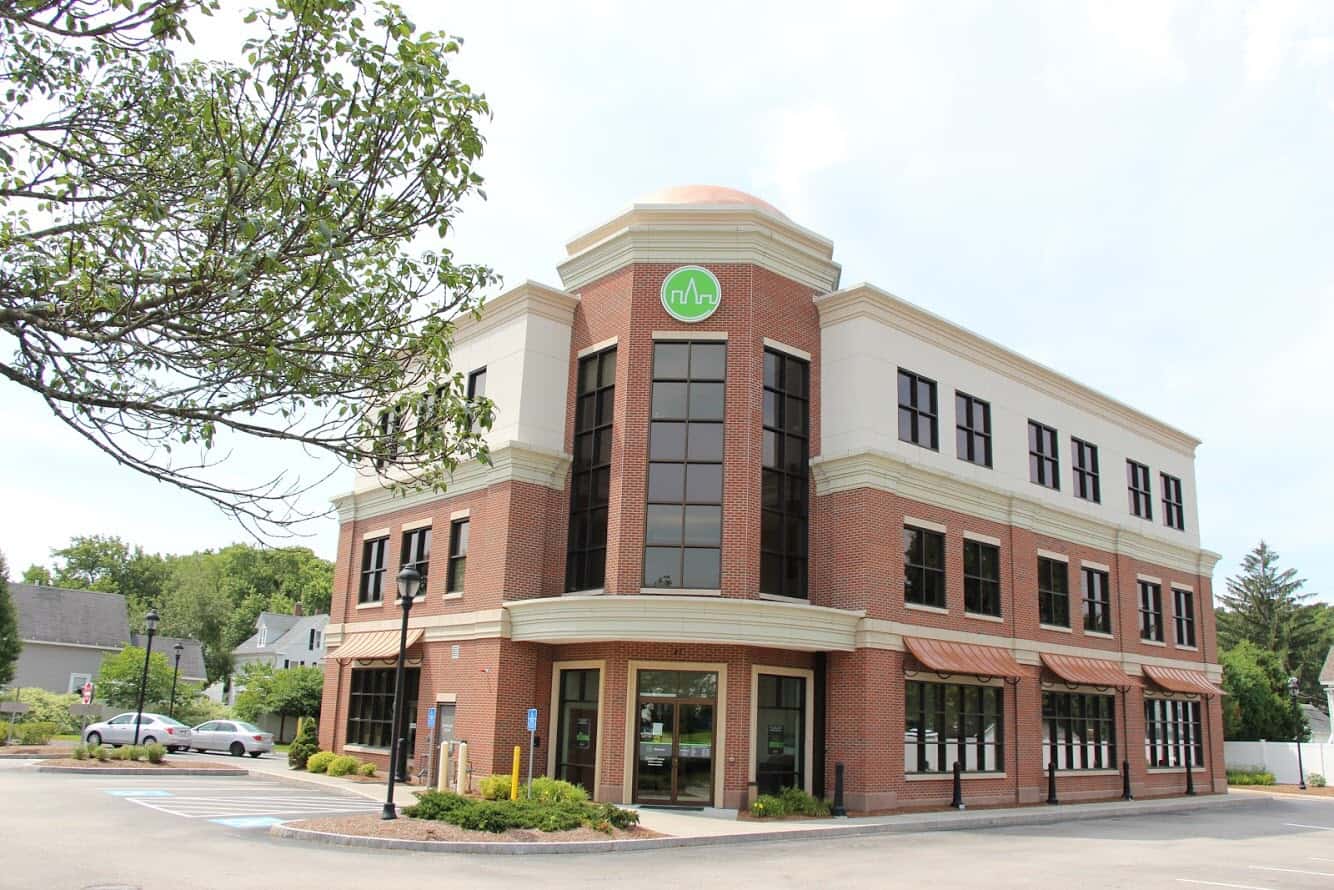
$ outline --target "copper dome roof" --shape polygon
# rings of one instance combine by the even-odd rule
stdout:
[[[684,185],[660,189],[636,201],[635,204],[703,204],[707,205],[728,204],[746,205],[761,208],[785,220],[790,221],[788,217],[771,204],[753,195],[731,188],[709,185]]]

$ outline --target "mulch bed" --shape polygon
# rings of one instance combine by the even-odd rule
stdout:
[[[424,841],[527,843],[536,842],[580,842],[653,838],[664,836],[657,832],[637,827],[629,830],[612,829],[609,834],[586,827],[560,832],[547,832],[525,829],[513,829],[500,833],[466,830],[445,822],[417,819],[401,816],[394,820],[384,821],[376,814],[303,820],[286,823],[288,827],[324,832],[359,836]]]
[[[79,760],[68,758],[44,761],[43,766],[80,769],[114,768],[137,769],[148,771],[168,771],[172,769],[207,770],[220,770],[233,771],[239,768],[231,764],[192,761],[173,762],[169,757],[160,764],[154,764],[144,761],[108,760],[104,762],[93,759]]]
[[[1308,785],[1307,790],[1303,791],[1295,784],[1277,784],[1270,786],[1231,786],[1231,790],[1246,790],[1314,797],[1334,797],[1334,787],[1316,787]]]
[[[49,744],[47,745],[8,745],[0,746],[0,757],[24,757],[62,755],[69,755],[72,744]]]

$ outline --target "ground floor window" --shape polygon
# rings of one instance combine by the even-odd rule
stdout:
[[[757,684],[756,735],[756,782],[759,793],[775,794],[785,788],[804,788],[806,682],[804,677],[759,674]]]
[[[395,673],[395,668],[377,669],[354,669],[351,674],[346,743],[368,747],[390,749],[391,743]],[[405,715],[409,722],[414,721],[417,707],[420,668],[405,668],[404,675]],[[402,733],[407,736],[408,730],[405,726]]]
[[[905,755],[904,766],[906,773],[951,772],[956,760],[965,772],[999,772],[1003,767],[1002,689],[990,687],[909,681],[906,685]]]
[[[1204,767],[1204,755],[1201,724],[1201,707],[1198,701],[1162,699],[1145,699],[1145,742],[1146,762],[1149,767],[1185,767],[1188,755],[1192,766]]]
[[[1055,763],[1058,770],[1110,769],[1117,767],[1114,696],[1080,693],[1043,692],[1043,766]]]

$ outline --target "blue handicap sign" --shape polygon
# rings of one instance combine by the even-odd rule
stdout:
[[[429,707],[427,710],[427,725],[428,729],[433,729],[436,724],[436,717],[437,711],[436,707]]]
[[[538,708],[530,708],[527,712],[527,729],[530,733],[535,732],[537,728],[538,712]]]

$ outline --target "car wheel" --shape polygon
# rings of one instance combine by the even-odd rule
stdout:
[[[87,734],[86,741],[88,745],[99,746],[102,744],[102,738],[99,732],[94,731]]]
[[[140,745],[144,746],[157,743],[155,737],[150,736],[140,739]]]
[[[250,756],[253,758],[259,758],[263,752],[258,751],[254,752],[250,752]]]
[[[234,741],[229,748],[230,753],[234,756],[240,757],[246,753],[244,745],[238,741]]]
[[[200,748],[196,748],[195,751],[200,754],[204,754],[206,753],[206,749]]]

